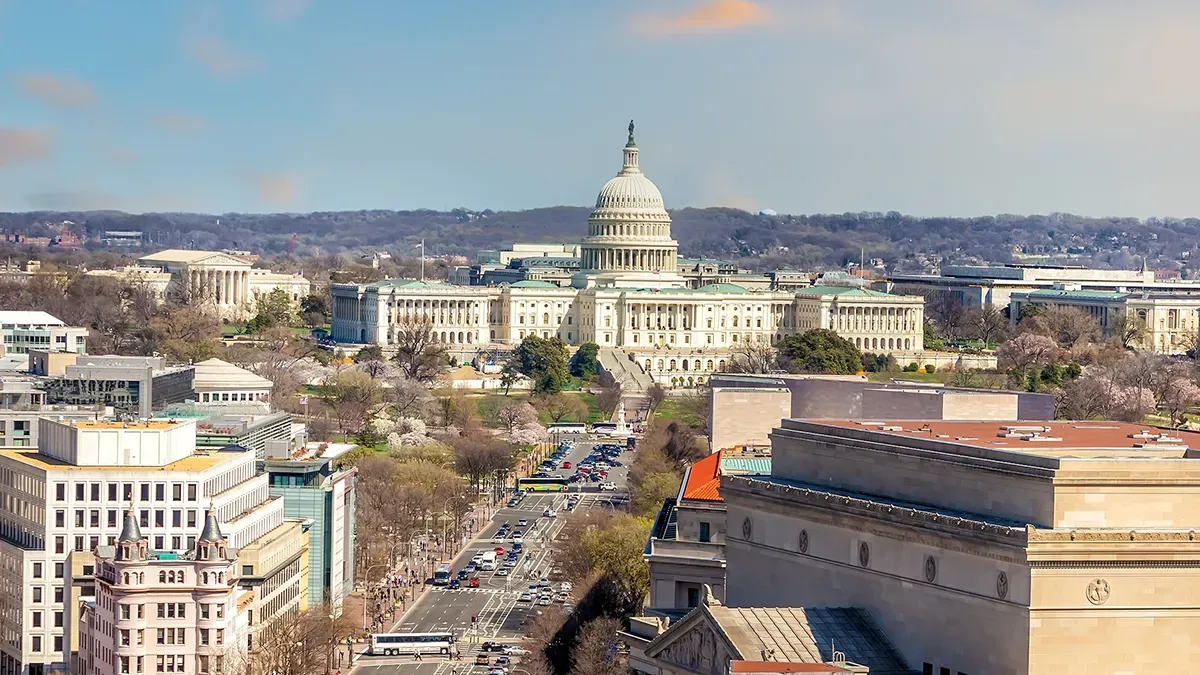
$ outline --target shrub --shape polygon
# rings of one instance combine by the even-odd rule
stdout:
[[[914,362],[907,365],[903,368],[903,372],[916,372],[918,369],[918,364]]]
[[[936,371],[936,366],[932,364],[927,364],[924,368],[925,372],[928,373],[935,373]]]

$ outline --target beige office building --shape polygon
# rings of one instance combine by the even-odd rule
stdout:
[[[811,619],[824,613],[851,609],[868,634],[882,634],[911,671],[939,675],[1142,675],[1200,673],[1200,453],[1200,435],[1111,422],[800,421],[788,418],[774,432],[771,476],[722,476],[720,490],[729,515],[724,540],[727,569],[724,604],[730,608],[777,608],[803,608],[804,631],[817,636],[815,660],[836,661],[829,643],[846,644]],[[868,651],[845,648],[851,660],[876,672],[895,670]]]

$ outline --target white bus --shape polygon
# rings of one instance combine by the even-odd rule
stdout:
[[[433,584],[439,586],[444,586],[449,584],[453,575],[453,570],[449,564],[439,564],[434,573]]]
[[[496,563],[497,557],[495,551],[485,551],[482,555],[479,565],[481,570],[486,571],[494,571],[496,568]]]
[[[453,633],[378,633],[371,635],[370,654],[375,655],[404,655],[420,653],[425,654],[438,654],[449,655],[455,642],[455,637]]]
[[[552,423],[546,428],[550,434],[573,434],[582,435],[587,433],[587,426],[583,423]]]

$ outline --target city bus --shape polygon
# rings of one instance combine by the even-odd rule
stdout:
[[[444,586],[449,584],[453,574],[452,567],[448,564],[439,564],[435,571],[433,581],[434,585]]]
[[[550,434],[571,434],[582,435],[587,433],[587,426],[583,423],[552,423],[546,428]]]
[[[447,655],[451,653],[451,649],[455,642],[455,634],[448,633],[379,633],[371,635],[370,654],[388,656],[414,654],[438,654]]]
[[[518,491],[539,492],[545,491],[550,492],[563,492],[567,491],[568,481],[566,477],[549,477],[547,478],[519,478],[517,481],[517,487]]]

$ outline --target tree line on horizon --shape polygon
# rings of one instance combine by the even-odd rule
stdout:
[[[1200,219],[1092,218],[1068,214],[983,216],[960,218],[907,216],[894,211],[796,215],[761,215],[731,208],[682,208],[672,211],[672,231],[684,256],[729,260],[758,271],[780,268],[819,270],[834,268],[881,257],[890,273],[930,271],[940,265],[991,262],[1047,261],[1104,268],[1137,269],[1145,257],[1154,269],[1194,276],[1200,249]],[[148,248],[245,249],[267,257],[295,256],[382,251],[409,256],[422,239],[430,256],[459,255],[472,259],[479,250],[494,249],[519,241],[578,241],[585,234],[589,207],[557,206],[520,211],[365,210],[332,212],[212,215],[188,213],[127,214],[113,211],[0,213],[0,232],[42,236],[55,235],[54,222],[73,221],[72,230],[88,239],[90,249],[106,230],[133,230],[145,233]]]

